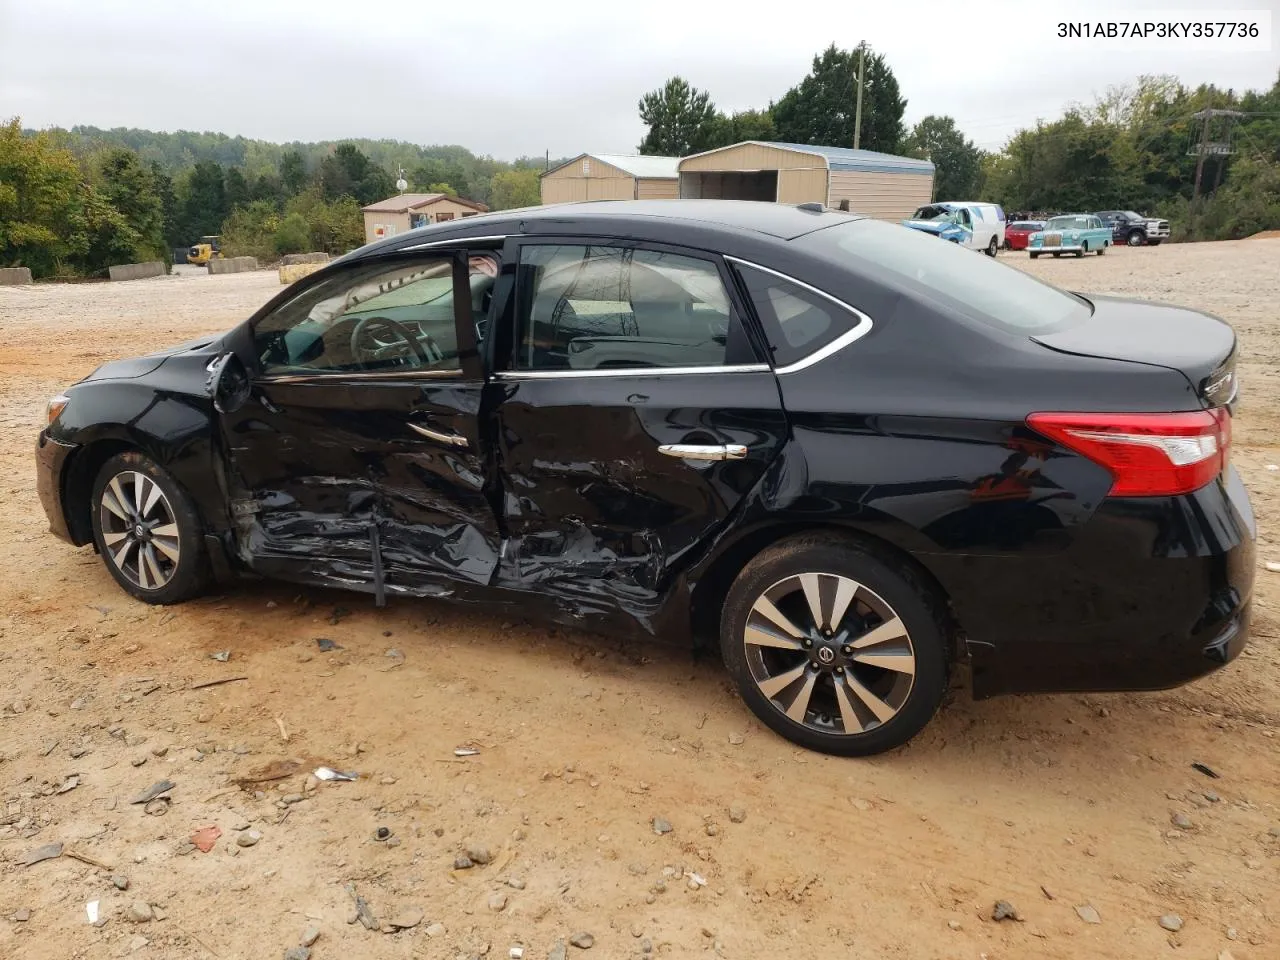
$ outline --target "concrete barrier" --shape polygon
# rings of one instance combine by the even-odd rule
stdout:
[[[286,264],[282,263],[278,270],[280,284],[290,284],[302,278],[323,268],[326,264],[322,262],[306,262],[302,263]]]
[[[15,285],[28,284],[32,283],[32,275],[29,267],[10,267],[6,268],[0,268],[0,285]]]
[[[259,269],[257,258],[249,256],[237,257],[209,260],[208,265],[208,272],[215,275],[254,271]]]
[[[166,274],[166,268],[164,263],[160,261],[138,263],[110,265],[108,269],[110,281],[125,281],[151,277],[162,276]]]
[[[314,252],[310,253],[304,253],[284,255],[281,260],[281,266],[289,266],[299,264],[322,263],[326,263],[330,258],[328,254],[324,252]]]

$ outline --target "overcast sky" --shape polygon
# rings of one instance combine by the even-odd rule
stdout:
[[[887,57],[907,101],[908,124],[929,113],[950,114],[978,145],[996,149],[1012,131],[1144,73],[1172,73],[1189,86],[1209,81],[1239,90],[1270,87],[1280,67],[1280,46],[1263,51],[1172,49],[1115,50],[1095,41],[1056,39],[1058,21],[1149,19],[1158,11],[1225,7],[1223,0],[1116,0],[1048,5],[1030,0],[804,0],[729,2],[646,0],[640,2],[337,0],[0,0],[0,120],[16,113],[27,127],[89,125],[218,131],[274,141],[385,137],[425,144],[454,143],[507,160],[521,154],[633,153],[644,133],[635,108],[640,95],[680,73],[726,111],[763,106],[804,77],[814,54],[832,42],[850,48],[863,39]],[[1280,0],[1248,0],[1230,5],[1267,11],[1280,26]]]

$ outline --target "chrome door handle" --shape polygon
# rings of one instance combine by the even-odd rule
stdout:
[[[410,422],[408,425],[412,430],[429,439],[443,444],[460,448],[466,448],[469,444],[466,438],[458,435],[439,431]]]
[[[712,445],[682,444],[665,444],[658,447],[660,453],[677,458],[694,460],[715,461],[746,458],[748,447],[738,444]]]

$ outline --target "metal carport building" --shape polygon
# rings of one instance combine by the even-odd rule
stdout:
[[[540,178],[542,204],[595,200],[654,199],[672,199],[677,197],[677,157],[629,156],[603,154],[582,154],[543,173]]]
[[[774,201],[791,204],[818,202],[833,208],[847,209],[880,219],[897,220],[909,217],[918,207],[931,202],[935,167],[930,161],[849,148],[755,141],[747,141],[682,158],[678,163],[679,197]]]

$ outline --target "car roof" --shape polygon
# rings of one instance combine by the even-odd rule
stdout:
[[[362,247],[340,259],[353,260],[430,243],[488,236],[571,232],[576,227],[588,232],[604,227],[621,235],[666,233],[672,225],[686,225],[704,234],[739,236],[745,232],[785,241],[841,223],[865,218],[860,214],[831,210],[817,205],[803,206],[754,201],[674,199],[670,200],[591,201],[522,208],[469,217],[421,227]]]

